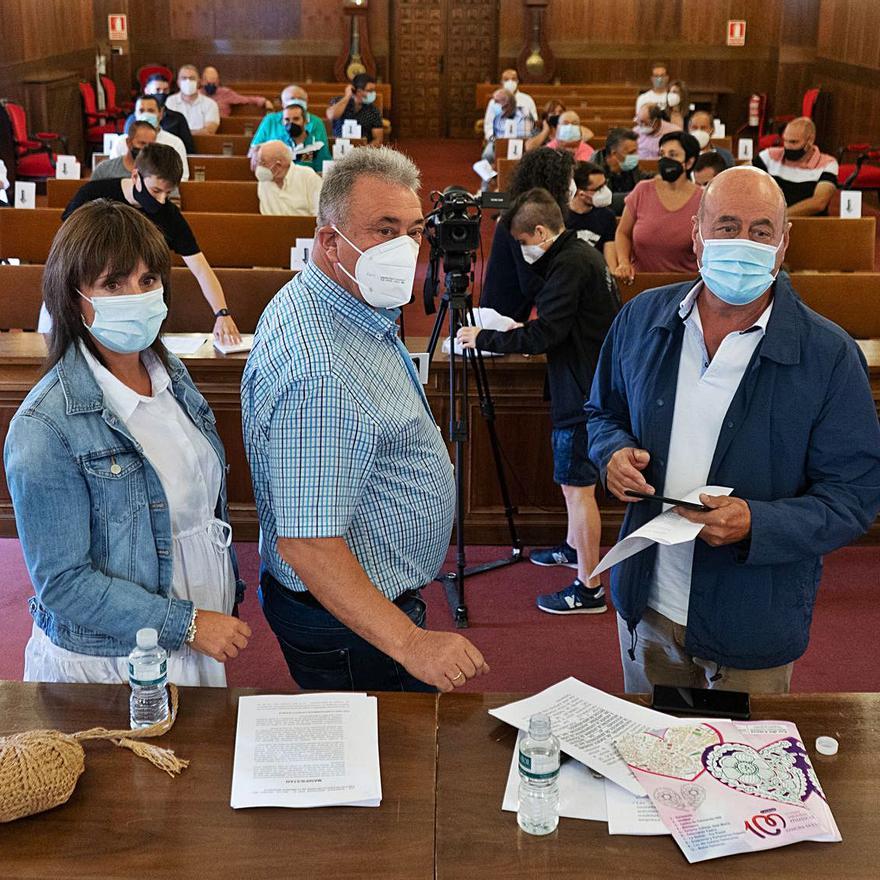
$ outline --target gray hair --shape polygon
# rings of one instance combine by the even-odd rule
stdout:
[[[390,148],[382,146],[377,148],[367,147],[355,148],[334,163],[333,167],[324,175],[319,201],[317,223],[318,227],[344,223],[347,217],[351,193],[357,180],[363,176],[373,176],[394,185],[408,188],[417,193],[420,186],[420,171],[409,157]]]

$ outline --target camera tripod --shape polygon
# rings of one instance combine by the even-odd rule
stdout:
[[[454,446],[456,505],[456,569],[435,578],[443,584],[456,627],[466,629],[469,625],[467,607],[465,603],[465,578],[512,564],[522,560],[522,546],[514,520],[516,510],[511,503],[495,426],[495,411],[482,354],[479,349],[466,349],[461,356],[455,352],[455,339],[458,326],[475,325],[468,272],[459,270],[446,271],[445,286],[428,346],[428,357],[431,362],[447,316],[450,341],[449,366],[449,440]],[[466,568],[464,497],[465,444],[469,438],[469,375],[472,369],[482,415],[487,427],[498,482],[510,535],[511,554],[504,558]]]

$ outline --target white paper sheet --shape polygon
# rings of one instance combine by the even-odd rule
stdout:
[[[606,779],[605,784],[606,809],[609,835],[665,835],[670,833],[663,823],[656,809],[648,796],[637,796]]]
[[[693,523],[681,516],[670,508],[657,516],[616,544],[606,555],[590,575],[591,579],[614,565],[645,549],[653,543],[660,543],[668,546],[687,542],[696,539],[703,526],[698,523]],[[679,500],[699,503],[699,495],[704,494],[720,496],[729,496],[733,488],[709,485],[696,488]]]
[[[570,677],[534,696],[489,711],[491,715],[521,730],[527,730],[531,716],[536,713],[548,713],[551,718],[553,733],[559,738],[562,751],[605,776],[632,793],[640,795],[645,792],[614,748],[613,742],[626,732],[640,732],[661,726],[668,727],[676,720],[667,715],[615,697]]]
[[[572,759],[562,761],[558,782],[560,799],[559,804],[559,817],[598,821],[606,821],[607,817],[606,811],[605,778],[596,778],[586,766]],[[502,806],[502,810],[516,812],[518,807],[518,792],[520,780],[518,765],[518,750],[520,741],[527,735],[524,731],[520,731],[514,749]]]
[[[377,699],[364,694],[333,693],[239,697],[231,801],[232,808],[268,806],[303,808],[325,806],[378,806],[381,800],[381,787],[378,744]]]
[[[483,181],[488,181],[497,176],[497,173],[489,161],[485,159],[481,159],[472,165],[473,170],[480,176]]]
[[[214,342],[214,348],[224,354],[231,354],[243,352],[248,352],[252,349],[254,338],[254,334],[242,334],[241,342],[236,344],[224,344],[215,339]]]
[[[483,329],[506,332],[516,327],[517,322],[513,319],[504,315],[491,308],[479,307],[473,309],[475,325]],[[448,354],[450,350],[450,340],[447,336],[441,346],[442,352]],[[464,350],[460,343],[456,342],[455,351],[457,355],[464,355]],[[497,352],[482,350],[483,356],[499,356]]]
[[[162,336],[162,341],[168,351],[176,355],[189,355],[194,353],[200,349],[208,340],[208,334],[167,334]]]

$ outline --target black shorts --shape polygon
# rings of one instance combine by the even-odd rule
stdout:
[[[552,445],[554,464],[553,480],[558,484],[578,487],[594,486],[598,481],[598,471],[588,457],[588,441],[586,423],[580,423],[574,426],[563,428],[553,428],[552,433]]]

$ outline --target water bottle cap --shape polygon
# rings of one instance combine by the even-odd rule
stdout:
[[[542,713],[538,713],[531,716],[529,727],[529,735],[534,738],[545,738],[551,735],[551,721],[549,715]]]
[[[823,755],[829,756],[837,754],[838,749],[838,741],[832,737],[828,736],[818,736],[815,744],[817,752]]]
[[[136,641],[138,648],[146,650],[157,646],[158,640],[158,632],[153,628],[143,628],[137,631]]]

